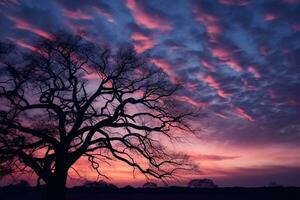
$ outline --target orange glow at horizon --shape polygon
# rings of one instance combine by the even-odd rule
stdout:
[[[180,182],[171,182],[171,184],[180,185],[185,185],[190,179],[199,178],[210,178],[216,180],[225,179],[242,174],[241,169],[247,170],[254,169],[263,169],[268,168],[272,174],[272,166],[276,172],[276,167],[281,167],[299,165],[300,161],[299,156],[300,148],[288,149],[284,146],[280,145],[268,146],[269,147],[259,146],[255,149],[251,147],[236,146],[224,143],[203,141],[196,137],[194,137],[183,142],[168,144],[168,147],[178,152],[184,152],[190,156],[190,160],[199,166],[199,172],[184,172],[178,175]],[[97,173],[91,169],[87,160],[82,159],[73,166],[79,171],[82,177],[78,177],[74,171],[70,170],[70,176],[72,176],[75,181],[70,180],[70,185],[83,184],[82,180],[86,180],[95,181],[101,179],[115,184],[119,186],[131,185],[136,186],[140,186],[146,181],[145,176],[136,170],[134,173],[132,168],[121,162],[112,162],[110,166],[103,163],[102,172],[110,178],[107,180],[102,177],[98,177]],[[278,159],[285,159],[285,164],[278,163]],[[159,181],[153,179],[150,181],[155,181],[161,184]]]
[[[171,181],[169,185],[184,185],[192,179],[199,178],[208,178],[213,179],[218,185],[218,181],[222,182],[224,180],[249,173],[250,176],[258,176],[267,173],[272,174],[278,172],[282,168],[287,168],[291,166],[300,166],[300,148],[287,148],[283,145],[257,146],[257,148],[253,148],[252,146],[235,145],[220,141],[207,141],[195,136],[187,139],[181,142],[177,142],[167,143],[169,149],[176,152],[184,152],[189,155],[192,163],[197,164],[199,168],[199,172],[186,172],[179,173],[178,180],[180,181]],[[82,157],[74,165],[69,171],[68,183],[66,184],[70,187],[77,185],[81,185],[88,181],[96,181],[103,180],[107,182],[112,183],[120,187],[131,185],[137,187],[145,183],[147,180],[144,175],[137,170],[134,171],[131,167],[120,161],[110,161],[110,164],[100,163],[100,171],[110,179],[99,176],[96,171],[94,171],[86,158]],[[36,177],[34,174],[23,178],[30,181],[32,185],[35,185]],[[163,185],[163,183],[150,177],[150,180],[156,182],[160,185]],[[278,162],[285,159],[284,163]],[[226,186],[234,186],[230,184]]]

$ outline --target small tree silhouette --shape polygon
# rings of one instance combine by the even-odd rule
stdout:
[[[1,45],[1,76],[0,95],[1,99],[0,130],[0,167],[6,173],[14,173],[28,169],[33,170],[38,177],[47,184],[47,200],[64,200],[66,192],[65,188],[68,172],[72,165],[82,156],[87,157],[92,167],[102,176],[99,163],[113,159],[122,161],[147,176],[151,176],[166,181],[179,169],[193,169],[192,165],[188,164],[185,156],[168,153],[160,141],[162,135],[172,139],[174,135],[173,130],[178,129],[184,132],[194,132],[186,119],[194,113],[186,111],[171,97],[179,87],[171,84],[163,73],[152,66],[144,59],[136,55],[132,48],[121,48],[113,53],[107,48],[102,48],[79,37],[63,33],[55,33],[52,40],[40,40],[30,53],[22,52],[7,45]]]

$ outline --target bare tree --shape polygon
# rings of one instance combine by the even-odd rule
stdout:
[[[29,54],[8,48],[1,52],[1,74],[0,97],[1,104],[0,125],[0,164],[6,173],[21,171],[28,169],[32,170],[47,186],[47,199],[55,200],[65,199],[65,187],[69,169],[81,157],[87,157],[92,167],[102,176],[100,164],[112,159],[119,160],[126,163],[147,176],[153,177],[167,181],[179,169],[190,169],[191,165],[187,164],[185,156],[175,155],[167,151],[160,141],[162,137],[172,138],[178,130],[182,132],[193,132],[187,118],[193,114],[184,110],[172,97],[178,86],[171,84],[163,73],[148,63],[146,59],[136,55],[132,48],[121,48],[113,53],[107,48],[102,48],[84,40],[79,36],[74,36],[63,33],[58,33],[50,40],[41,40]]]

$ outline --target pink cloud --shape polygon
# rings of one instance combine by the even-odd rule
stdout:
[[[41,29],[34,26],[35,25],[30,24],[26,21],[15,16],[9,16],[9,15],[6,17],[15,23],[15,27],[18,29],[29,31],[36,34],[37,35],[46,39],[51,40],[53,39],[53,36],[45,31]]]
[[[152,15],[145,12],[144,8],[141,3],[141,1],[129,0],[126,1],[127,6],[130,10],[131,11],[135,21],[138,25],[142,26],[149,29],[156,29],[162,31],[169,31],[173,28],[172,27],[166,19],[158,15]]]
[[[230,96],[231,96],[231,94],[226,92],[225,91],[220,89],[221,90],[217,90],[217,94],[221,97],[226,98]]]
[[[102,81],[105,77],[105,75],[98,70],[93,66],[89,64],[83,64],[82,66],[81,64],[81,69],[85,72],[83,76],[84,79],[91,80],[97,80],[102,79]],[[77,54],[73,54],[75,55],[72,55],[72,59],[77,62],[82,63],[82,58],[80,58]],[[113,82],[109,81],[103,86],[110,87],[111,87],[112,83]]]
[[[259,49],[259,51],[262,56],[266,56],[268,54],[268,50],[266,46],[260,46]]]
[[[221,4],[233,6],[232,5],[244,6],[248,4],[249,2],[249,0],[219,0],[220,5]]]
[[[300,0],[282,0],[282,3],[289,4],[300,3]]]
[[[248,81],[246,80],[248,79],[242,78],[241,81],[243,82],[244,86],[247,86],[245,87],[249,90],[255,90],[256,88],[252,85],[250,85]]]
[[[85,13],[80,9],[74,10],[76,11],[65,9],[67,8],[62,8],[63,14],[65,16],[71,19],[76,20],[90,20],[94,19],[94,17]]]
[[[20,2],[17,0],[3,0],[5,1],[0,1],[0,5],[1,5],[5,6],[9,4],[20,5]]]
[[[105,17],[107,20],[108,21],[112,23],[116,23],[111,13],[110,13],[99,7],[94,7],[95,10],[97,14],[98,14]]]
[[[64,20],[64,24],[74,33],[77,33],[85,30],[86,28],[86,27],[82,25],[78,25],[71,22],[71,20]]]
[[[218,58],[222,60],[225,60],[229,58],[230,56],[231,58],[231,53],[224,48],[218,47],[213,47],[215,48],[211,48],[211,52],[213,56]]]
[[[205,81],[207,83],[208,83],[209,86],[217,90],[221,88],[220,87],[219,83],[217,83],[213,77],[209,75],[207,76],[202,80]]]
[[[201,65],[210,71],[215,72],[216,70],[215,66],[211,65],[208,61],[204,59],[200,59],[199,62]]]
[[[286,102],[287,104],[288,105],[292,107],[300,105],[298,104],[300,103],[296,100],[294,99],[290,99]]]
[[[196,83],[190,83],[188,82],[183,84],[185,88],[191,92],[194,92],[196,87],[200,84]]]
[[[159,68],[163,70],[169,77],[170,79],[173,83],[177,83],[178,82],[178,78],[174,71],[172,69],[169,63],[164,59],[159,59],[153,58],[152,57],[151,62]]]
[[[278,96],[276,92],[274,92],[276,91],[272,89],[268,89],[267,92],[271,98],[272,100],[273,98],[273,100],[278,98]]]
[[[241,156],[229,156],[223,155],[207,154],[199,154],[197,155],[193,155],[191,156],[193,160],[201,161],[205,160],[206,161],[218,161],[229,160],[238,158]]]
[[[181,95],[177,95],[173,98],[175,99],[182,102],[185,102],[195,107],[201,108],[206,107],[207,107],[207,103],[202,102],[198,101],[195,100],[187,96]]]
[[[222,61],[220,62],[227,65],[231,68],[237,72],[241,72],[243,69],[241,65],[239,63],[234,57],[232,53],[233,52],[229,50],[224,47],[221,46],[211,47],[210,50],[212,55]]]
[[[229,117],[221,113],[216,113],[214,114],[221,118],[226,119],[226,120],[230,118]]]
[[[193,8],[193,12],[195,20],[205,27],[210,42],[216,43],[220,36],[222,32],[222,28],[221,26],[219,17],[210,13],[203,9],[198,7]],[[239,62],[235,60],[231,50],[229,50],[223,46],[222,45],[218,45],[211,48],[210,49],[212,55],[222,61],[222,63],[226,64],[233,69],[238,72],[242,72],[242,68],[239,63]],[[204,67],[208,66],[207,63],[202,63]]]
[[[252,116],[248,115],[250,114],[247,114],[245,110],[239,107],[236,107],[235,110],[236,114],[240,117],[246,120],[251,121],[255,121]]]
[[[211,76],[209,75],[205,77],[201,80],[207,83],[210,87],[215,89],[217,93],[220,97],[226,98],[232,95],[226,92],[220,88],[220,84]]]
[[[39,50],[35,47],[20,39],[16,39],[14,38],[8,37],[9,40],[19,46],[26,49],[33,51],[37,51]]]
[[[64,23],[68,28],[74,35],[79,34],[80,34],[82,38],[86,39],[88,41],[96,43],[98,42],[95,37],[96,36],[86,33],[86,31],[85,30],[89,28],[88,25],[90,24],[81,24],[75,23],[77,22],[72,20],[66,19],[65,18]]]
[[[300,32],[300,23],[294,23],[296,24],[292,24],[292,29],[296,32]]]
[[[216,41],[217,37],[219,37],[220,33],[221,33],[222,29],[219,23],[219,19],[218,17],[203,10],[198,8],[199,9],[194,9],[194,15],[195,21],[196,21],[205,27],[206,30],[209,37],[210,41]]]
[[[48,55],[45,51],[44,49],[41,49],[36,46],[34,46],[22,39],[18,39],[10,37],[7,37],[7,39],[19,46],[19,47],[30,50],[31,51],[39,54],[45,56],[43,57],[48,57]]]
[[[261,74],[252,66],[249,66],[248,68],[248,72],[252,74],[253,74],[253,75],[256,79],[260,79],[261,78]]]
[[[132,41],[133,39],[134,44],[134,48],[137,53],[142,53],[146,51],[147,50],[152,49],[155,44],[154,40],[150,37],[143,34],[139,32],[133,32],[131,36]]]
[[[264,15],[264,18],[263,16],[264,21],[273,21],[273,20],[277,19],[278,16],[274,13],[270,12],[266,12]]]
[[[299,101],[298,101],[294,99],[290,99],[287,101],[287,105],[292,106],[290,107],[299,106],[300,105]]]
[[[237,72],[241,72],[243,70],[241,66],[238,62],[238,61],[235,60],[231,58],[231,60],[225,61],[226,64]]]

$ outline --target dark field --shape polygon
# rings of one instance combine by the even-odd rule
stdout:
[[[92,188],[76,188],[68,189],[67,198],[69,200],[110,200],[156,200],[160,199],[167,200],[176,200],[174,199],[183,200],[193,199],[206,200],[300,200],[300,188],[292,187],[285,187],[269,188],[265,187],[261,188],[227,188],[207,189],[185,188],[174,187],[170,188],[142,189],[143,188],[133,189],[114,189]],[[0,189],[0,200],[43,200],[45,195],[45,190],[41,188],[27,188],[5,187]]]

